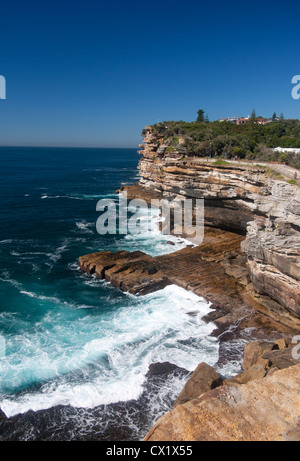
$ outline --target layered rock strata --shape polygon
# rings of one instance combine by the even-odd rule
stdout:
[[[125,188],[129,197],[139,196],[149,201],[151,197],[183,198],[203,198],[205,205],[205,226],[234,232],[246,236],[241,244],[241,248],[248,279],[247,288],[243,298],[246,305],[251,306],[262,313],[292,328],[299,328],[300,312],[300,188],[282,179],[271,179],[267,168],[257,165],[230,164],[225,162],[217,162],[189,155],[184,146],[184,138],[177,147],[172,146],[160,135],[155,133],[151,127],[146,127],[139,165],[141,179],[138,185]],[[228,267],[226,272],[241,279],[239,272],[242,264],[238,264],[238,270]]]
[[[140,295],[155,291],[169,284],[175,284],[183,288],[194,291],[198,295],[213,303],[219,303],[221,297],[224,308],[235,305],[237,309],[242,303],[243,286],[238,280],[227,273],[226,268],[226,261],[235,260],[240,253],[240,247],[243,237],[237,234],[221,231],[217,229],[207,229],[203,245],[195,247],[191,246],[170,254],[152,257],[140,251],[130,252],[125,251],[109,252],[99,252],[80,257],[79,262],[81,270],[89,274],[94,274],[100,279],[105,279],[121,290]],[[240,278],[244,279],[245,273],[241,267]],[[224,261],[224,267],[219,262]]]

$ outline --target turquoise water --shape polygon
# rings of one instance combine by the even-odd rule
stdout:
[[[141,250],[152,255],[163,254],[184,247],[186,242],[172,237],[174,245],[168,245],[169,236],[163,236],[156,230],[135,235],[98,235],[95,224],[100,213],[95,210],[98,200],[105,197],[118,201],[115,192],[121,185],[134,183],[138,180],[137,171],[138,155],[134,149],[2,148],[0,150],[1,197],[0,256],[0,329],[2,344],[0,359],[0,408],[9,416],[53,408],[58,405],[89,409],[124,401],[137,400],[143,393],[148,368],[151,363],[169,361],[191,372],[203,360],[212,365],[218,360],[218,342],[209,336],[214,326],[205,324],[200,318],[210,310],[207,302],[173,285],[144,297],[136,297],[120,292],[107,283],[81,273],[78,267],[78,256],[102,250]],[[183,379],[173,380],[170,391],[172,395],[181,390]],[[196,314],[188,315],[193,310]]]

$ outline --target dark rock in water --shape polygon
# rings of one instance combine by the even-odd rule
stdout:
[[[19,414],[0,422],[0,441],[118,441],[139,440],[151,425],[151,415],[149,419],[149,409],[143,403],[143,398],[136,401],[120,402],[115,404],[103,405],[91,409],[87,408],[75,408],[71,406],[59,406],[44,410],[36,411],[29,411],[23,414]]]
[[[178,366],[169,362],[158,362],[150,364],[148,371],[146,375],[147,376],[155,375],[168,374],[172,372],[177,369],[181,369]]]
[[[155,374],[148,374],[143,385],[143,391],[138,399],[124,402],[120,402],[98,406],[94,408],[75,408],[69,405],[65,406],[61,405],[43,410],[31,411],[8,418],[0,412],[0,441],[128,441],[140,441],[158,418],[171,409],[173,403],[177,396],[177,392],[171,389],[175,378],[178,382],[178,389],[183,387],[190,372],[167,362],[160,364],[153,364]]]
[[[0,408],[0,434],[3,433],[4,427],[5,429],[5,425],[7,422],[7,418],[3,411]]]
[[[185,313],[188,315],[192,317],[196,317],[199,313],[199,312],[197,309],[196,311],[192,311]]]
[[[211,308],[213,310],[201,318],[201,319],[207,323],[213,322],[218,319],[224,316],[229,313],[229,309],[224,308],[223,306],[217,305],[212,305]]]

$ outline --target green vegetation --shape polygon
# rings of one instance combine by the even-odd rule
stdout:
[[[300,187],[300,184],[295,180],[291,179],[286,181],[289,182],[287,183],[294,185],[296,185]]]
[[[278,153],[271,150],[276,147],[291,148],[300,148],[300,121],[295,119],[285,120],[281,114],[280,119],[263,125],[256,123],[255,111],[252,112],[253,120],[241,125],[226,121],[221,122],[217,121],[209,122],[203,110],[198,110],[198,118],[196,122],[172,121],[159,123],[152,126],[154,132],[164,137],[164,141],[168,146],[172,146],[175,150],[179,148],[178,143],[179,138],[184,138],[185,142],[184,149],[186,155],[196,155],[202,157],[208,156],[227,159],[238,157],[242,159],[261,161],[265,161],[282,162],[300,169],[300,155],[289,153]]]
[[[266,171],[266,173],[270,178],[275,179],[284,179],[284,177],[278,172],[269,168],[267,168]]]
[[[220,166],[225,165],[223,166],[230,165],[231,165],[230,162],[229,162],[222,160],[216,160],[214,163],[213,161],[214,165]]]

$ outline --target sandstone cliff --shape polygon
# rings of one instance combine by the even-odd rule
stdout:
[[[214,162],[209,159],[190,156],[185,147],[185,139],[179,139],[177,146],[172,145],[150,127],[146,126],[139,165],[141,189],[165,197],[204,198],[205,206],[205,225],[242,234],[245,238],[241,245],[250,282],[244,297],[245,302],[261,312],[297,330],[300,325],[300,187],[290,184],[284,179],[274,179],[270,176],[267,168],[259,165],[240,164],[231,164],[227,162]],[[239,275],[240,265],[237,271],[233,271],[231,275]]]
[[[153,441],[226,440],[300,440],[299,363],[291,361],[291,350],[284,346],[282,352],[272,342],[279,331],[289,340],[300,331],[300,188],[270,173],[265,166],[251,164],[218,162],[189,155],[184,139],[178,139],[176,145],[146,126],[139,165],[140,179],[138,184],[121,188],[127,192],[129,198],[142,198],[148,202],[153,198],[203,198],[205,206],[205,239],[200,246],[186,248],[174,253],[153,258],[141,252],[103,252],[83,256],[78,260],[82,270],[110,282],[122,290],[141,295],[174,283],[196,293],[211,302],[213,310],[204,320],[214,322],[216,326],[215,334],[220,341],[219,362],[226,357],[226,347],[222,351],[222,343],[244,331],[254,331],[257,338],[263,338],[268,343],[256,345],[244,360],[243,373],[221,383],[214,370],[202,363],[195,371],[194,382],[188,384],[178,398],[172,411],[161,418],[144,439]]]

